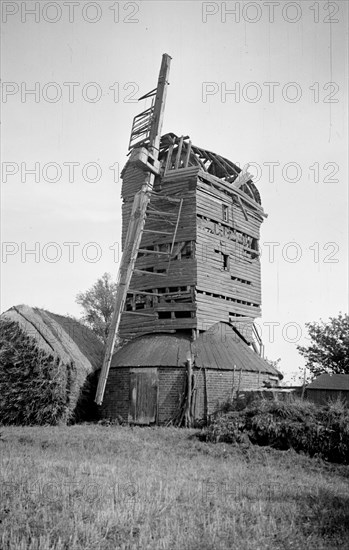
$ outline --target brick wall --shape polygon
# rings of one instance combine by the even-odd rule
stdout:
[[[196,383],[196,388],[194,400],[194,415],[196,419],[203,419],[214,412],[217,406],[236,393],[237,389],[244,390],[256,389],[263,386],[264,381],[269,382],[273,385],[276,385],[275,381],[271,379],[269,375],[264,373],[251,372],[243,371],[240,379],[240,371],[226,370],[206,369],[206,374],[203,369],[194,371]]]
[[[180,406],[181,398],[185,388],[186,378],[186,369],[182,368],[159,368],[159,391],[158,414],[158,424],[164,424],[178,413]]]
[[[267,374],[243,371],[240,378],[240,371],[208,369],[194,369],[195,383],[195,392],[193,406],[193,413],[196,419],[203,419],[214,412],[218,405],[237,392],[238,387],[242,390],[256,389],[263,386],[264,380],[276,385],[275,381]],[[158,369],[159,382],[158,403],[158,424],[164,424],[174,417],[179,410],[181,399],[186,383],[186,368],[179,368],[163,367]],[[107,418],[112,419],[120,416],[128,422],[130,391],[130,375],[129,368],[118,367],[110,369],[109,377],[107,381],[105,395],[101,410],[101,418]]]
[[[121,366],[117,368],[111,368],[109,374],[107,381],[104,398],[100,413],[101,418],[116,419],[119,415],[126,421],[128,421],[129,405],[130,381],[129,367],[122,368]]]

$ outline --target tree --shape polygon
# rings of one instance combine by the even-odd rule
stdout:
[[[282,375],[280,368],[281,357],[275,360],[270,359],[267,357],[263,357],[266,362],[272,367],[279,371]],[[264,386],[268,388],[272,386],[273,385],[269,382],[263,382]]]
[[[277,360],[272,360],[266,357],[264,357],[264,360],[270,365],[274,368],[278,370],[280,370],[280,366],[281,358],[275,359]]]
[[[85,292],[78,293],[75,301],[83,308],[84,313],[81,319],[105,344],[106,342],[109,328],[114,308],[117,285],[113,282],[109,273],[104,273],[90,289]]]
[[[298,351],[306,360],[306,366],[314,377],[324,373],[345,374],[349,374],[349,318],[348,314],[339,313],[338,317],[329,318],[329,322],[323,322],[325,321],[305,323],[311,340],[310,346],[297,346]]]

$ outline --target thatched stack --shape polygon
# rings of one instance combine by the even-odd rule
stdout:
[[[101,367],[103,356],[103,345],[92,331],[72,318],[60,316],[41,309],[21,305],[11,308],[0,316],[0,424],[52,424],[91,419],[95,386],[95,371]]]

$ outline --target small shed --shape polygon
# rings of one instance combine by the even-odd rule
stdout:
[[[306,397],[317,404],[322,405],[326,404],[330,400],[336,400],[339,396],[349,407],[349,374],[326,374],[321,375],[306,387],[305,394]]]

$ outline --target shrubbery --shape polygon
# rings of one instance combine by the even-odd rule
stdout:
[[[252,402],[241,410],[241,403],[237,402],[225,403],[210,421],[205,433],[206,440],[216,442],[240,443],[247,440],[255,444],[272,447],[283,450],[292,448],[298,452],[302,451],[312,456],[318,456],[328,461],[349,464],[349,409],[340,401],[333,402],[324,407],[318,407],[308,401],[295,398],[288,401],[269,400],[263,399]]]

